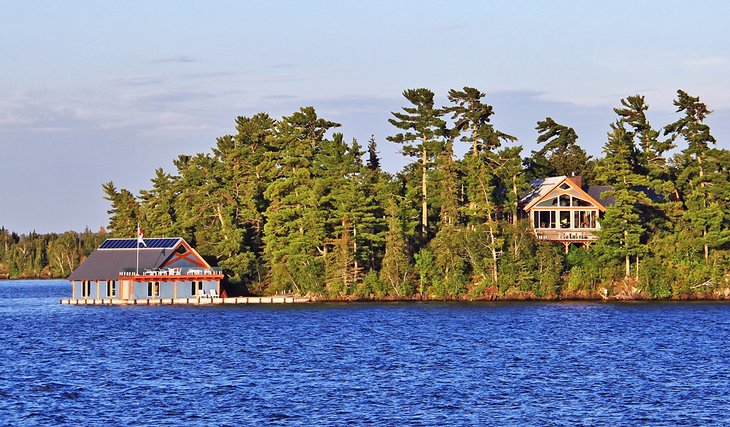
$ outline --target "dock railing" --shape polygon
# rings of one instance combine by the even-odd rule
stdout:
[[[131,271],[127,270],[119,272],[119,277],[150,276],[195,276],[218,275],[223,274],[221,269],[217,267],[209,268],[211,269],[202,268],[180,267],[174,267],[170,268],[148,269],[141,270],[140,272]]]

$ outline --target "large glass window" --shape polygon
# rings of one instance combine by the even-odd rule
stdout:
[[[87,280],[82,282],[82,297],[86,298],[90,296],[90,281]]]
[[[596,211],[574,211],[574,217],[573,215],[574,223],[574,227],[577,228],[589,229],[596,228]]]
[[[556,228],[556,224],[555,217],[556,219],[555,211],[535,211],[535,219],[536,223],[535,228]]]
[[[573,196],[572,201],[573,205],[571,206],[578,207],[588,207],[593,206],[592,204],[584,200],[574,197]]]
[[[570,211],[559,211],[559,216],[560,228],[570,228],[571,226]]]
[[[556,198],[550,198],[552,199],[547,199],[537,204],[538,207],[552,207],[557,206],[558,202],[558,199]]]
[[[571,197],[568,195],[563,194],[565,195],[559,195],[559,205],[562,207],[569,207],[570,205],[570,201]]]

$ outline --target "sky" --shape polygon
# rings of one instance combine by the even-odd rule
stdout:
[[[373,134],[387,170],[396,171],[409,162],[386,137],[397,132],[386,119],[407,104],[401,94],[407,88],[427,87],[436,93],[438,102],[445,105],[448,90],[471,86],[487,93],[485,101],[494,107],[494,127],[518,137],[525,156],[536,147],[535,122],[550,117],[577,130],[580,144],[593,156],[599,156],[620,99],[636,94],[645,95],[652,124],[657,129],[679,118],[672,103],[678,88],[700,98],[714,111],[707,121],[721,149],[730,147],[730,2],[722,1],[394,1],[82,1],[0,1],[0,226],[21,233],[97,229],[108,224],[109,203],[103,199],[102,183],[110,181],[133,192],[148,188],[156,167],[174,173],[172,161],[179,155],[209,152],[218,137],[234,132],[234,118],[264,111],[277,118],[306,106],[314,106],[321,117],[343,124],[338,130],[364,145]]]

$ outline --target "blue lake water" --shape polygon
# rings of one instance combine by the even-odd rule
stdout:
[[[730,303],[540,303],[458,304],[454,303],[324,304],[273,306],[181,307],[84,307],[60,305],[58,300],[71,294],[65,281],[0,281],[0,425],[183,425],[730,425]]]

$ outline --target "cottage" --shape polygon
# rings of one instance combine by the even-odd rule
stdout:
[[[611,198],[601,198],[604,192],[611,190],[610,186],[589,186],[585,187],[581,185],[581,177],[573,177],[559,176],[538,179],[531,182],[531,189],[520,201],[520,206],[524,216],[529,220],[537,239],[560,243],[564,245],[566,252],[571,244],[575,243],[587,246],[598,238],[597,233],[600,229],[600,220],[607,206],[611,206],[615,201]]]
[[[144,244],[138,244],[138,238],[115,238],[105,240],[68,278],[72,286],[72,300],[109,300],[109,303],[133,303],[164,299],[174,300],[188,298],[216,297],[220,296],[220,285],[223,275],[220,269],[212,268],[183,238],[142,238]]]

